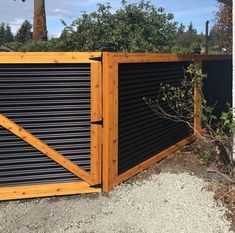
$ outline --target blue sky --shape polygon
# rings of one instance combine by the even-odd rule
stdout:
[[[204,32],[204,29],[206,20],[209,20],[212,26],[214,18],[214,14],[218,9],[218,4],[216,0],[152,0],[152,3],[158,7],[164,7],[166,12],[174,14],[175,18],[174,20],[180,23],[187,25],[192,21],[195,28],[200,32]],[[59,36],[63,26],[60,21],[61,18],[68,24],[81,15],[83,11],[90,12],[95,10],[97,6],[97,3],[102,3],[109,2],[115,11],[120,5],[120,1],[114,0],[67,0],[46,0],[47,22],[48,29],[49,35],[55,37]],[[4,22],[10,24],[13,30],[16,31],[17,29],[25,19],[32,21],[33,13],[33,0],[28,0],[24,3],[21,2],[21,0],[0,0],[0,22]],[[132,0],[127,1],[133,3],[138,2],[139,1]]]

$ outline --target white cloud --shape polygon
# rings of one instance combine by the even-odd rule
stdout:
[[[26,19],[21,18],[17,18],[9,22],[9,24],[11,28],[13,33],[15,34],[16,33],[18,29],[22,24],[25,20]]]
[[[57,8],[52,11],[54,12],[49,12],[49,15],[54,16],[61,16],[67,18],[72,18],[76,16],[77,15],[73,13],[66,10],[62,10],[62,9]]]
[[[51,39],[52,38],[59,38],[61,34],[61,31],[58,32],[52,33],[47,34],[49,35],[47,36]]]
[[[93,6],[98,4],[99,3],[110,3],[113,7],[113,3],[118,2],[118,6],[120,3],[119,1],[111,0],[107,1],[97,0],[85,0],[87,1],[81,0],[83,1],[79,1],[75,4],[78,6],[82,6],[84,7],[93,5]]]

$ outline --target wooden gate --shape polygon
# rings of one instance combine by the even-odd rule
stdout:
[[[135,175],[196,139],[201,128],[200,114],[195,114],[194,129],[158,119],[147,107],[143,101],[143,97],[155,95],[162,81],[166,82],[177,83],[184,77],[184,69],[193,61],[209,73],[209,82],[205,86],[209,95],[215,74],[211,72],[211,64],[230,64],[231,57],[225,56],[180,55],[172,54],[147,54],[99,53],[78,53],[74,52],[64,53],[11,53],[0,53],[0,200],[4,200],[98,192],[102,191],[109,192],[117,185]],[[223,91],[229,89],[227,84],[231,84],[231,70],[228,65],[224,69],[226,82]],[[200,94],[196,88],[194,96],[195,100],[195,113],[199,111]],[[217,97],[206,96],[213,102]],[[223,90],[217,84],[219,93]],[[221,99],[221,107],[226,101]],[[219,75],[217,81],[222,82]],[[231,99],[229,94],[226,99]]]
[[[0,100],[0,200],[7,200],[25,198],[96,192],[100,192],[101,176],[101,145],[102,123],[102,74],[100,58],[102,53],[0,53],[0,89],[1,93]]]

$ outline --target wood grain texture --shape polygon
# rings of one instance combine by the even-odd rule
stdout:
[[[103,116],[102,97],[102,67],[101,63],[92,63],[91,66],[91,121],[97,121],[102,120]]]
[[[94,188],[90,187],[88,183],[84,182],[72,182],[70,183],[64,183],[50,184],[36,185],[26,186],[8,187],[0,188],[0,201],[7,200],[25,199],[27,198],[46,197],[55,196],[68,195],[72,195],[86,193],[92,193],[101,192],[101,188]]]
[[[92,185],[96,183],[94,181],[93,179],[89,173],[80,168],[75,164],[64,156],[47,145],[39,139],[20,126],[4,116],[4,115],[0,114],[0,125],[14,134],[44,154],[75,175]]]
[[[92,63],[91,66],[91,122],[103,121],[102,97],[102,68],[101,63]],[[100,184],[101,182],[101,166],[102,144],[102,125],[100,124],[91,124],[91,174],[96,184]]]
[[[104,119],[103,138],[103,189],[104,192],[109,192],[114,186],[115,177],[117,176],[118,172],[118,119],[118,64],[113,62],[113,53],[104,52],[103,55],[103,115]]]
[[[201,94],[201,90],[199,88],[195,87],[194,92],[194,125],[194,134],[198,136],[199,136],[200,132],[201,134],[202,128],[202,120],[201,105],[201,98],[202,98]],[[202,69],[202,58],[200,55],[195,61],[199,68]]]
[[[135,63],[162,62],[173,62],[188,61],[192,61],[194,57],[194,55],[183,55],[173,54],[155,53],[114,53],[114,61],[120,63]]]
[[[113,54],[114,58],[114,61],[120,63],[135,63],[154,62],[172,62],[191,61],[199,58],[203,60],[227,60],[232,59],[232,57],[228,55],[202,55],[190,54],[184,55],[178,54],[174,54],[154,53],[115,53]]]
[[[31,64],[38,63],[36,64],[57,63],[98,63],[98,61],[90,60],[90,58],[98,57],[102,56],[100,52],[87,53],[79,52],[25,52],[27,53],[19,52],[1,52],[0,55],[0,64]]]

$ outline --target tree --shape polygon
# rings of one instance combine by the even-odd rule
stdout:
[[[5,34],[6,30],[5,25],[3,22],[0,26],[0,45],[5,43],[6,42],[5,39]]]
[[[46,16],[45,7],[45,0],[34,0],[34,22],[33,39],[36,40],[42,40],[46,41],[48,39],[47,36]]]
[[[182,23],[179,27],[177,33],[175,44],[171,51],[177,53],[192,53],[194,48],[197,47],[203,47],[204,45],[204,35],[202,34],[198,34],[196,29],[193,26],[192,22],[191,22],[188,27],[188,29],[189,30],[185,31],[185,27]]]
[[[169,52],[174,43],[176,32],[176,23],[172,22],[173,16],[174,15],[165,13],[163,8],[157,8],[149,2],[141,1],[136,4],[129,4],[125,1],[122,1],[122,7],[113,12],[110,4],[98,4],[98,10],[89,14],[84,13],[81,18],[74,21],[71,26],[66,26],[62,34],[61,38],[64,42],[65,47],[69,50],[86,51],[92,51],[100,49],[101,42],[108,41],[117,43],[118,51],[129,52]]]
[[[32,33],[31,28],[32,30],[32,24],[28,21],[26,19],[18,30],[16,34],[15,38],[17,42],[25,43],[31,40],[32,38]]]
[[[192,21],[188,27],[188,30],[185,32],[179,35],[177,39],[177,45],[181,47],[192,48],[192,46],[193,46],[199,42],[198,39],[198,37],[196,29],[195,30],[192,24]]]
[[[5,40],[7,43],[15,41],[14,40],[14,36],[11,30],[11,28],[8,24],[6,27],[5,34]]]
[[[181,23],[178,29],[177,34],[178,36],[182,35],[185,31],[185,26]]]
[[[219,10],[216,14],[216,18],[215,23],[211,31],[211,35],[212,43],[213,46],[221,51],[223,47],[224,48],[226,49],[226,53],[231,54],[232,52],[232,6],[228,5],[221,4]]]
[[[197,30],[193,27],[193,25],[191,21],[190,24],[188,27],[188,33],[195,34],[197,34]]]
[[[48,39],[47,34],[46,17],[45,4],[45,0],[34,0],[34,20],[33,27],[34,25],[33,35],[33,39],[36,40],[46,40]],[[22,0],[22,2],[25,2],[25,0]]]

